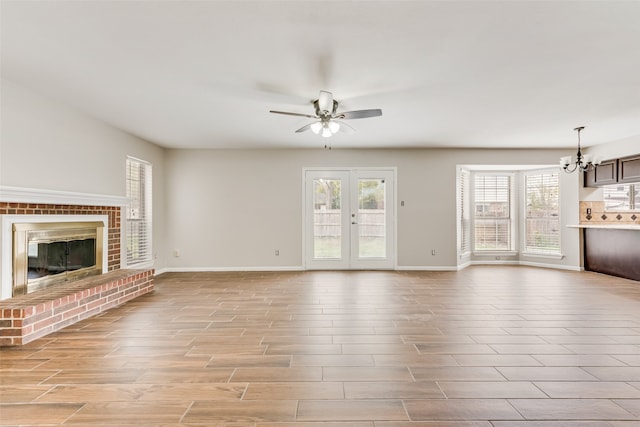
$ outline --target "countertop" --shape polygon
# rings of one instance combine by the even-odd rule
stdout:
[[[609,229],[632,230],[640,231],[640,224],[623,224],[601,223],[596,223],[592,224],[583,224],[567,225],[567,227],[574,228],[588,228]]]

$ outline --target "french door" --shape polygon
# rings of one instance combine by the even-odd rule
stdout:
[[[395,253],[394,170],[352,169],[348,170],[305,170],[305,261],[307,269],[391,269],[395,267]]]

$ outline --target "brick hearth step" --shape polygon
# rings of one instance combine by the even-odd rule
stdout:
[[[47,288],[28,294],[0,301],[0,346],[11,346],[22,345],[73,324],[79,321],[96,315],[110,308],[117,306],[153,290],[153,282],[154,270],[119,269],[114,271]]]

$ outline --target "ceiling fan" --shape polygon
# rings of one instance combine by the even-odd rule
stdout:
[[[296,130],[295,133],[299,133],[310,130],[314,133],[328,138],[339,131],[346,132],[354,132],[355,129],[341,120],[357,119],[375,117],[383,115],[381,109],[377,109],[357,110],[337,113],[338,103],[333,97],[332,93],[327,91],[320,91],[318,99],[314,100],[313,104],[315,108],[315,115],[300,113],[270,110],[271,114],[272,113],[311,118],[317,120]]]

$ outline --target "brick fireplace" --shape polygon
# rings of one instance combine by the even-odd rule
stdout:
[[[108,265],[107,270],[112,271],[120,268],[121,250],[121,207],[117,206],[101,206],[58,204],[32,203],[22,203],[4,202],[0,201],[0,215],[106,215],[108,218],[108,240],[107,244],[108,250]]]
[[[7,222],[29,222],[37,219],[73,218],[77,220],[103,218],[107,230],[103,274],[63,283],[25,295],[12,296],[11,283],[11,271],[7,271],[6,262],[2,261],[0,304],[0,345],[21,345],[146,293],[153,290],[153,268],[131,270],[122,268],[123,253],[121,213],[127,199],[120,197],[99,196],[61,192],[5,188],[0,188],[0,207],[2,255],[3,261],[10,255],[12,234],[7,231]],[[65,203],[56,203],[57,198]]]

